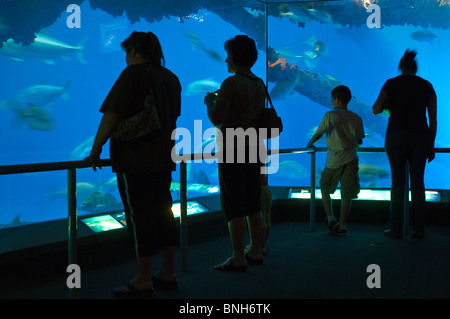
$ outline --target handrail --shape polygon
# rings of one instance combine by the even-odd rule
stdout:
[[[79,160],[77,161],[49,162],[43,163],[20,164],[6,165],[0,165],[0,175],[13,174],[30,173],[61,170],[76,169],[88,168],[91,167],[91,162],[83,160]],[[101,160],[101,165],[106,167],[111,165],[110,159]]]
[[[90,168],[92,164],[88,161],[82,160],[76,161],[53,162],[41,163],[5,165],[0,165],[0,175],[16,174],[40,172],[63,170],[67,170],[68,200],[68,257],[69,265],[77,263],[77,227],[76,194],[76,169]],[[182,155],[183,159],[180,161],[180,203],[181,207],[180,218],[180,244],[182,264],[182,271],[187,271],[187,189],[186,162],[191,161],[216,158],[215,154],[194,153]],[[310,230],[314,232],[315,226],[315,210],[316,206],[315,185],[315,174],[316,152],[326,152],[328,148],[322,147],[313,147],[309,148],[295,148],[276,150],[268,150],[268,155],[275,154],[290,154],[311,153],[310,210]],[[385,152],[385,148],[359,148],[357,153]],[[435,148],[435,153],[450,153],[450,148]],[[111,159],[105,159],[100,161],[103,168],[111,165]],[[404,212],[405,214],[405,224],[409,219],[408,204],[405,202]],[[69,294],[70,298],[76,298],[76,289],[70,289]],[[405,190],[405,199],[408,199],[406,192],[408,192],[409,184],[407,179],[407,186]]]
[[[77,160],[73,161],[50,162],[23,164],[18,164],[0,165],[0,175],[28,173],[51,171],[61,170],[65,170],[73,168],[77,169],[90,168],[91,166],[90,162],[83,160]],[[277,150],[276,151],[268,150],[268,154],[292,154],[316,152],[327,152],[327,147],[316,147],[314,148],[292,148]],[[216,157],[217,155],[196,153],[182,155],[184,158],[189,157],[186,161],[202,159],[211,159]],[[358,149],[358,153],[385,152],[385,149],[381,147],[366,147],[368,148],[363,147]],[[435,148],[435,153],[450,153],[450,148]],[[100,161],[103,167],[111,166],[111,159],[104,159]]]

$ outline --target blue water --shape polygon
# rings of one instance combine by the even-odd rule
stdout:
[[[38,59],[13,60],[0,53],[0,66],[3,76],[0,102],[17,98],[20,91],[35,85],[62,87],[67,84],[67,97],[58,96],[47,110],[55,126],[50,130],[31,129],[29,124],[9,107],[0,107],[0,133],[3,137],[0,146],[0,165],[79,160],[87,156],[101,118],[100,106],[115,81],[126,65],[124,53],[120,49],[120,42],[134,30],[151,30],[160,38],[166,60],[166,66],[179,76],[183,88],[182,113],[177,125],[194,132],[194,120],[201,120],[203,131],[212,127],[207,117],[203,99],[206,92],[190,94],[189,85],[196,81],[209,80],[221,83],[228,75],[225,62],[224,41],[243,32],[214,13],[202,10],[181,19],[172,16],[150,24],[143,19],[135,24],[129,22],[126,14],[115,17],[98,9],[94,11],[86,0],[81,6],[81,29],[69,29],[65,24],[69,14],[64,11],[53,25],[35,32],[42,32],[73,46],[87,40],[83,56],[87,63],[82,63],[74,52],[55,59],[52,65]],[[354,96],[371,107],[386,79],[398,75],[397,64],[405,49],[410,47],[418,50],[419,74],[433,84],[438,96],[438,148],[450,145],[449,112],[445,106],[450,102],[450,93],[445,80],[450,71],[450,63],[446,57],[450,49],[450,31],[441,29],[428,29],[439,37],[431,43],[412,40],[410,34],[424,29],[410,25],[370,29],[365,26],[349,28],[327,23],[311,22],[300,28],[285,18],[269,17],[269,46],[278,49],[286,48],[299,55],[313,47],[305,41],[314,36],[325,45],[326,51],[313,67],[307,65],[304,58],[287,58],[288,62],[318,75],[323,80],[323,74],[331,75],[350,88]],[[37,222],[67,217],[67,201],[65,197],[66,172],[51,172],[0,176],[0,226],[28,222]],[[273,102],[283,120],[285,129],[279,140],[280,149],[305,147],[309,139],[308,132],[320,123],[322,117],[329,109],[296,92],[292,92]],[[280,156],[280,172],[270,177],[270,184],[280,186],[309,186],[310,156],[306,154]],[[119,202],[119,195],[114,186],[114,177],[109,167],[95,173],[88,169],[78,171],[79,206],[92,191],[112,194]],[[438,154],[436,160],[427,166],[425,180],[427,189],[447,189],[450,176],[449,156]],[[218,183],[216,164],[196,163],[188,168],[190,182],[214,185]],[[385,154],[360,154],[361,163],[375,166],[382,172],[389,172],[389,166]],[[374,177],[365,177],[362,187],[390,188],[390,177],[382,174]],[[195,34],[206,47],[214,50],[221,56],[222,61],[213,60],[205,51],[193,48],[188,34]],[[375,132],[368,135],[363,146],[383,147],[385,132]],[[252,70],[261,77],[266,79],[266,54],[260,50],[258,62]],[[323,168],[326,154],[317,154],[317,176]],[[108,144],[104,146],[103,158],[109,158]],[[173,173],[173,181],[179,181],[179,171]],[[196,141],[191,151],[199,150],[200,145]],[[205,194],[190,192],[189,197]],[[79,215],[90,213],[79,208]],[[276,83],[269,83],[269,91]]]

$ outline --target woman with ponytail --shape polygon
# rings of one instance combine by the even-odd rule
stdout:
[[[421,238],[425,236],[424,228],[425,200],[424,174],[426,162],[431,162],[435,156],[434,148],[437,126],[437,101],[436,94],[431,83],[417,75],[416,51],[406,50],[399,64],[400,75],[387,81],[383,86],[379,95],[373,107],[373,113],[378,114],[387,110],[390,114],[385,141],[385,147],[391,169],[392,184],[391,189],[390,220],[390,228],[383,233],[387,236],[398,238],[402,237],[403,213],[407,163],[409,163],[410,173],[412,204],[411,208],[412,238]]]
[[[171,151],[174,145],[171,135],[176,127],[176,123],[181,111],[181,87],[178,77],[164,66],[165,60],[158,37],[151,32],[134,32],[121,43],[127,66],[121,73],[106,97],[100,109],[103,114],[90,154],[86,159],[90,161],[93,168],[101,168],[100,157],[103,145],[109,140],[112,171],[117,173],[118,186],[125,211],[127,226],[133,236],[137,258],[137,276],[126,284],[115,288],[114,293],[117,297],[130,298],[152,298],[153,289],[177,289],[178,283],[174,269],[174,260],[178,238],[176,222],[171,209],[172,199],[170,191],[171,173],[177,168],[171,157]],[[120,123],[142,112],[150,95],[153,99],[154,105],[157,111],[160,127],[155,134],[144,139],[124,140],[115,135]],[[162,250],[162,262],[160,270],[152,276],[152,257]],[[155,127],[155,117],[146,118],[148,126]]]

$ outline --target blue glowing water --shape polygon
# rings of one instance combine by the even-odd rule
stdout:
[[[206,91],[194,89],[195,82],[213,87],[215,83],[220,84],[228,75],[225,62],[224,41],[243,32],[214,13],[202,10],[182,19],[173,16],[151,24],[143,20],[132,25],[125,15],[114,17],[98,9],[93,11],[88,2],[81,4],[82,28],[68,28],[66,24],[68,13],[64,12],[53,25],[37,31],[50,36],[72,46],[84,45],[82,57],[74,51],[51,61],[35,58],[18,61],[0,54],[0,66],[3,75],[2,88],[0,92],[0,128],[1,142],[0,165],[79,160],[87,156],[101,118],[100,106],[115,81],[126,65],[124,53],[120,49],[120,42],[134,30],[154,32],[160,39],[166,60],[166,66],[179,76],[183,88],[182,113],[177,125],[194,132],[194,120],[201,120],[203,131],[211,127],[203,101]],[[405,49],[410,47],[418,49],[419,75],[427,79],[433,84],[438,96],[438,147],[448,147],[450,139],[449,112],[445,107],[450,101],[450,95],[445,78],[450,70],[450,63],[446,57],[450,49],[450,31],[441,29],[429,29],[439,37],[431,42],[413,40],[410,34],[423,29],[412,26],[400,26],[370,29],[364,25],[358,28],[348,28],[330,23],[311,22],[300,28],[287,19],[269,17],[269,46],[284,52],[288,62],[315,74],[322,79],[336,80],[350,87],[354,96],[371,107],[385,80],[398,74],[397,64]],[[52,172],[0,176],[0,226],[64,218],[67,214],[67,201],[65,197],[66,172]],[[278,112],[283,119],[285,129],[279,140],[280,149],[305,147],[309,139],[308,135],[329,109],[294,91],[285,93],[274,101]],[[270,178],[270,184],[280,186],[309,186],[310,158],[307,154],[281,155],[279,172]],[[79,170],[77,178],[79,207],[92,192],[110,193],[120,202],[110,167],[95,173],[89,169]],[[366,165],[361,172],[362,187],[390,187],[389,165],[385,154],[362,154],[359,161]],[[448,156],[439,153],[435,161],[427,166],[425,182],[428,189],[447,189],[450,175]],[[195,184],[218,185],[217,164],[198,163],[188,166],[188,182]],[[363,146],[384,147],[384,131],[371,131],[371,123],[365,123],[367,137]],[[260,58],[252,70],[261,77],[266,79],[266,54],[260,50]],[[318,59],[310,60],[307,51],[314,52],[313,44],[321,40],[321,54]],[[317,154],[317,176],[323,168],[326,154]],[[44,98],[52,99],[50,105],[37,104]],[[102,158],[109,158],[108,145],[105,145]],[[179,171],[173,173],[174,182],[179,181]],[[41,96],[49,89],[55,96]],[[79,208],[80,215],[92,212]],[[190,192],[191,196],[206,194],[201,192]],[[200,148],[198,143],[193,145],[192,152]],[[200,47],[192,39],[198,39],[204,47]],[[269,91],[276,83],[269,83]]]

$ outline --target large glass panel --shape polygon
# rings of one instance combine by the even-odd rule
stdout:
[[[182,113],[177,125],[190,131],[191,152],[200,152],[209,142],[202,133],[213,127],[206,114],[206,108],[203,102],[206,93],[217,90],[224,79],[229,76],[225,60],[224,42],[237,34],[247,34],[256,40],[260,55],[253,71],[262,78],[266,77],[265,34],[265,5],[257,1],[223,1],[219,3],[192,1],[176,1],[116,2],[96,0],[78,2],[80,6],[69,6],[70,2],[50,2],[44,7],[33,1],[18,0],[0,2],[0,67],[4,76],[0,93],[0,134],[5,137],[0,144],[0,165],[80,160],[88,156],[101,116],[99,109],[104,99],[121,72],[126,67],[125,56],[119,45],[133,31],[152,31],[159,37],[163,50],[167,67],[177,74],[182,84]],[[0,191],[3,210],[0,214],[0,224],[6,225],[44,221],[67,217],[66,172],[52,172],[20,175],[2,176]],[[107,202],[106,208],[121,200],[117,190],[115,176],[109,167],[95,173],[88,169],[77,171],[79,215],[98,212],[101,208],[101,199]],[[188,163],[188,196],[195,196],[218,188],[217,163]],[[179,169],[173,173],[172,193],[175,201],[179,200]],[[109,158],[109,143],[103,147],[102,158]],[[33,201],[34,196],[43,202]]]
[[[228,75],[222,43],[237,34],[247,34],[256,40],[260,57],[252,71],[266,80],[277,110],[283,119],[284,131],[279,140],[279,148],[296,148],[305,146],[324,114],[331,109],[330,90],[340,83],[350,86],[354,98],[348,107],[363,117],[367,136],[362,146],[383,147],[387,115],[372,116],[371,108],[384,82],[398,74],[397,64],[406,48],[418,49],[419,74],[433,84],[438,96],[438,128],[436,147],[448,147],[450,138],[448,109],[444,107],[450,100],[446,77],[450,70],[450,63],[446,57],[450,47],[450,4],[443,0],[415,1],[364,0],[292,2],[268,1],[268,39],[269,53],[266,57],[265,1],[163,1],[127,2],[96,0],[82,1],[78,8],[59,1],[50,2],[44,7],[33,1],[18,0],[0,2],[0,67],[4,76],[0,93],[0,134],[4,137],[0,144],[0,165],[79,160],[88,155],[101,117],[98,109],[126,63],[120,44],[133,30],[152,31],[160,38],[166,60],[166,66],[179,76],[182,86],[182,113],[177,125],[190,132],[191,152],[199,152],[215,141],[204,132],[213,128],[207,117],[203,100],[206,92],[216,90]],[[63,193],[66,186],[66,172],[51,172],[2,177],[0,201],[5,208],[0,215],[0,224],[42,221],[66,217],[66,198],[47,203],[46,198],[55,192]],[[271,185],[294,186],[309,186],[310,156],[305,153],[279,156],[279,172],[269,178]],[[388,188],[390,184],[389,165],[385,154],[360,153],[362,188]],[[217,163],[188,163],[188,197],[203,196],[205,190],[218,188]],[[100,172],[80,170],[77,182],[93,185],[93,192],[109,193],[120,203],[111,168],[105,168]],[[433,162],[427,166],[425,180],[427,189],[447,188],[450,175],[447,154],[438,154]],[[175,201],[179,200],[179,168],[173,175],[173,195]],[[324,167],[325,152],[317,155],[316,178]],[[45,200],[40,204],[32,199],[35,193]],[[104,146],[103,158],[109,158],[108,144]],[[37,207],[42,207],[39,214],[31,216]],[[81,207],[79,214],[92,213]],[[79,205],[87,200],[79,195]],[[326,146],[322,141],[316,146]]]
[[[383,147],[388,118],[386,114],[374,116],[370,110],[385,81],[400,74],[397,68],[401,57],[407,48],[416,49],[419,68],[418,75],[432,82],[438,97],[438,128],[436,147],[449,147],[450,132],[447,128],[450,117],[446,106],[450,101],[450,96],[447,87],[446,75],[450,69],[450,61],[444,58],[450,49],[450,6],[449,2],[440,0],[418,1],[349,0],[345,1],[278,2],[270,4],[268,16],[269,65],[268,69],[269,89],[277,109],[283,119],[285,129],[280,138],[280,148],[305,147],[325,113],[332,109],[330,94],[332,89],[342,83],[351,89],[353,97],[348,108],[360,115],[364,123],[366,135],[362,147]],[[385,154],[360,153],[360,172],[363,187],[390,187],[390,168]],[[449,188],[450,166],[438,155],[434,163],[427,168],[425,180],[428,188]],[[285,185],[287,181],[273,177],[273,185]],[[317,168],[323,170],[324,162],[318,161]],[[319,141],[316,146],[326,147],[325,141]],[[302,180],[298,180],[298,186],[307,186]],[[303,160],[299,159],[297,165],[305,166]]]
[[[0,214],[0,228],[22,225],[58,219],[68,218],[67,175],[67,170],[60,171],[7,175],[0,176],[1,186],[0,207],[2,207]],[[77,212],[78,216],[123,210],[123,206],[118,191],[116,177],[110,170],[104,169],[95,173],[90,169],[77,170],[76,184],[77,202]]]

